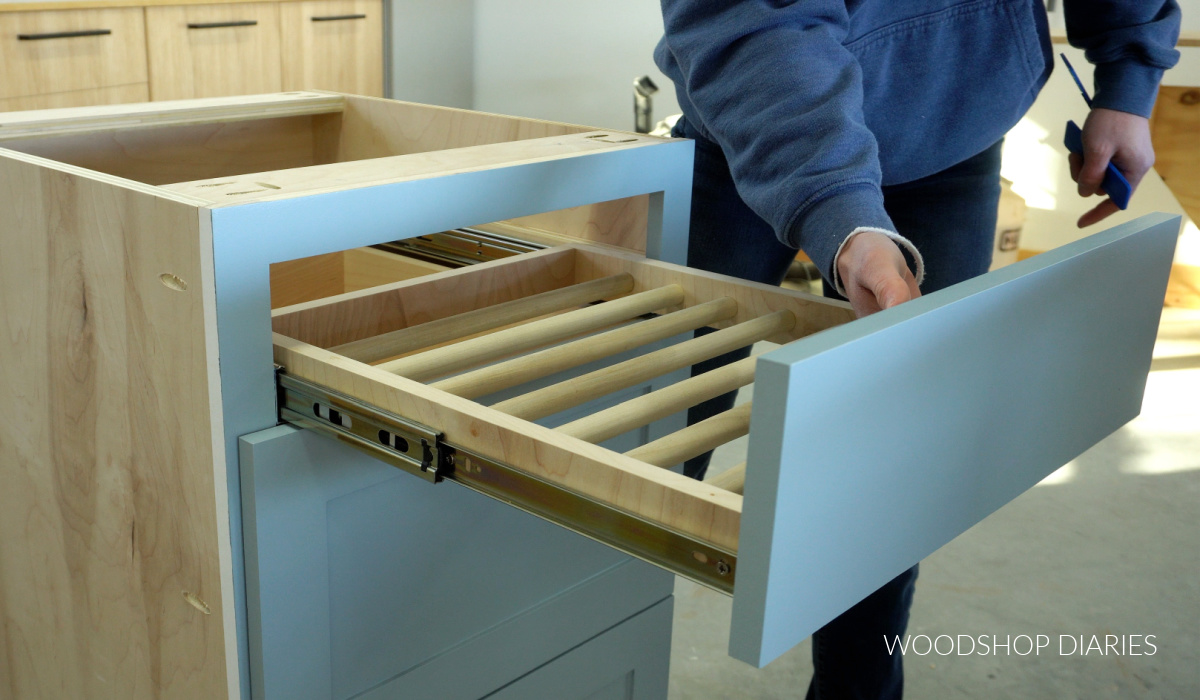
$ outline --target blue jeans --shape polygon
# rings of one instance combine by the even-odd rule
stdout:
[[[981,153],[939,173],[912,182],[883,187],[885,206],[899,233],[913,242],[923,255],[927,271],[921,292],[929,293],[986,272],[991,262],[1000,186],[1000,141]],[[692,267],[769,284],[780,284],[797,252],[779,242],[771,226],[752,211],[739,197],[720,146],[699,136],[682,118],[672,134],[696,140],[688,264]],[[916,565],[813,634],[814,677],[808,691],[808,700],[901,698],[903,686],[901,656],[888,656],[882,637],[905,634],[917,574]],[[689,425],[732,407],[736,393],[729,393],[689,409]],[[749,346],[693,366],[693,376],[748,356]],[[684,474],[702,480],[712,453],[687,461]],[[837,297],[826,284],[826,296]]]

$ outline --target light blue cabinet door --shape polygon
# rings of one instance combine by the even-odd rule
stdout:
[[[1136,416],[1139,412],[1180,218],[1156,213],[861,320],[794,342],[764,356],[758,363],[730,644],[731,655],[761,667],[884,583],[929,554]]]
[[[564,654],[542,667],[488,696],[486,700],[658,700],[667,697],[669,674],[670,636],[674,598],[669,598],[632,618]]]
[[[252,692],[255,700],[439,698],[481,698],[671,595],[673,575],[453,483],[430,484],[323,436],[286,425],[242,437],[240,451]],[[613,404],[679,379],[686,369],[546,419],[552,425]],[[613,438],[607,445],[623,452],[682,425],[682,415]],[[664,341],[510,390],[506,394],[519,393],[658,348]],[[670,615],[655,634],[670,639]],[[594,659],[601,669],[611,669],[606,659]]]

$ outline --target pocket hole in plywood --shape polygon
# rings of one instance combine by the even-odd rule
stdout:
[[[226,193],[226,196],[231,196],[248,194],[267,191],[268,190],[262,189],[257,189],[255,190],[247,190],[243,191],[231,192]]]
[[[161,283],[168,288],[177,291],[186,291],[188,285],[182,278],[170,273],[162,273],[159,277]]]
[[[265,188],[277,190],[281,189],[281,187],[269,183],[263,182],[255,182],[254,184],[258,185]]]
[[[229,185],[237,183],[235,181],[227,181],[229,182],[210,183],[200,184],[196,186],[199,188],[204,188],[217,187]]]
[[[211,611],[208,605],[201,599],[193,593],[189,591],[182,591],[182,595],[187,603],[199,611],[206,615],[211,615]]]

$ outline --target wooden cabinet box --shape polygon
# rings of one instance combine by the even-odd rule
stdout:
[[[456,481],[734,595],[730,654],[758,666],[767,663],[874,588],[941,546],[1138,413],[1179,219],[1155,214],[856,322],[845,304],[684,268],[693,147],[690,142],[327,93],[293,94],[7,115],[0,119],[0,196],[9,213],[0,224],[2,383],[13,402],[0,431],[5,488],[0,493],[5,635],[37,650],[5,668],[9,685],[71,696],[224,697],[249,688],[239,438],[274,428],[282,416],[412,471],[411,482]],[[490,221],[555,244],[544,251],[272,309],[270,266]],[[531,420],[656,373],[676,371],[708,353],[763,339],[786,344],[718,376],[680,382],[554,430]],[[622,453],[592,443],[610,433],[754,378],[754,408]],[[663,468],[709,442],[749,430],[744,486],[694,482]],[[485,393],[649,340],[674,344],[630,362],[496,402]],[[679,332],[707,324],[724,328],[700,341],[679,339]]]

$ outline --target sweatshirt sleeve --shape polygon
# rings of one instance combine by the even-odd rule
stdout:
[[[1174,48],[1179,34],[1181,19],[1180,9],[1175,0],[1065,0],[1064,6],[1068,38],[1071,45],[1084,50],[1088,60],[1095,65],[1093,106],[1122,111],[1146,117],[1150,116],[1163,72],[1175,65],[1180,55]]]
[[[758,215],[771,224],[783,243],[804,249],[828,279],[832,279],[832,263],[840,244],[852,231],[861,227],[896,230],[884,208],[877,142],[864,120],[862,74],[856,59],[842,45],[849,21],[844,0],[714,2],[710,0],[662,0],[665,34],[660,50],[670,51],[682,75],[700,130],[722,146],[741,197]]]

